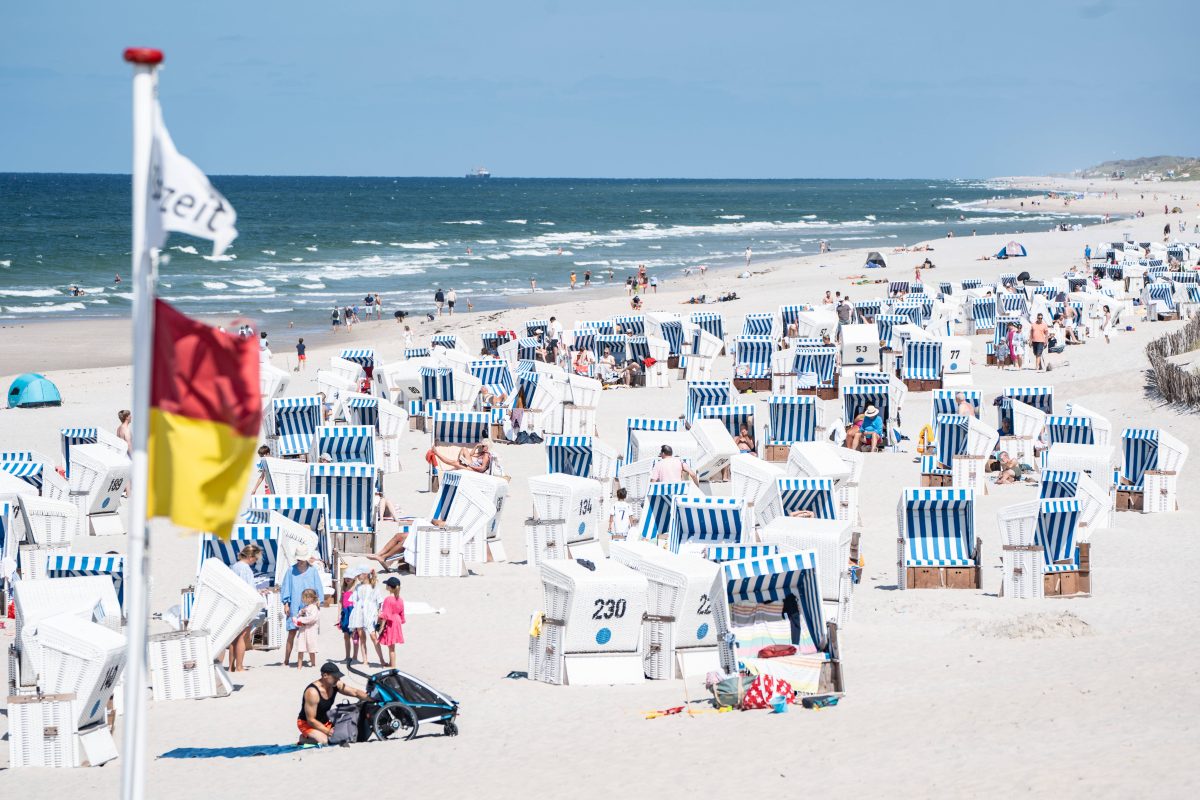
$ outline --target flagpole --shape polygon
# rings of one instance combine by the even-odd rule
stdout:
[[[124,51],[124,60],[133,65],[132,100],[133,121],[132,188],[133,373],[132,426],[132,484],[130,494],[130,524],[126,570],[127,624],[127,655],[122,760],[121,800],[143,800],[146,754],[147,651],[149,584],[149,534],[147,514],[148,480],[148,459],[147,454],[155,276],[147,241],[146,224],[154,118],[155,72],[163,57],[161,51],[148,48],[129,48]]]

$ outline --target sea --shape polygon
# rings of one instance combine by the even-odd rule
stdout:
[[[817,252],[823,239],[833,250],[864,247],[888,248],[937,237],[1045,230],[1061,223],[1094,223],[1094,217],[1049,212],[1038,206],[1025,213],[989,208],[987,199],[1018,194],[977,180],[766,180],[405,178],[213,176],[212,181],[237,210],[239,235],[225,255],[213,259],[210,243],[172,234],[159,268],[159,294],[188,313],[267,320],[278,314],[299,328],[325,324],[334,305],[353,305],[369,293],[380,293],[386,310],[427,311],[438,288],[457,290],[461,310],[469,299],[478,311],[527,303],[535,281],[538,293],[567,289],[572,270],[581,282],[590,270],[593,284],[620,283],[641,264],[664,285],[698,269],[744,265],[749,246],[752,266],[768,260]],[[120,175],[0,173],[0,318],[17,319],[122,316],[130,313],[130,179]]]

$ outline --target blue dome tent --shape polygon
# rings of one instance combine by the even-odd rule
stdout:
[[[995,258],[1004,259],[1014,257],[1023,257],[1027,256],[1026,248],[1021,244],[1015,241],[1011,241],[998,251]]]
[[[7,395],[9,408],[28,408],[62,404],[62,398],[56,386],[49,380],[42,375],[34,373],[27,373],[17,377],[10,386]]]

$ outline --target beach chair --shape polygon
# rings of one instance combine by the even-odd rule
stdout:
[[[943,341],[923,341],[909,340],[905,345],[902,378],[909,391],[930,391],[942,387]]]
[[[941,414],[936,421],[936,456],[932,457],[935,463],[928,476],[923,474],[922,486],[952,486],[986,492],[985,464],[994,453],[998,438],[996,431],[976,418],[955,414]],[[946,469],[951,473],[949,482],[944,481]],[[923,467],[929,467],[928,456],[923,461]]]
[[[603,483],[615,477],[617,452],[594,436],[549,436],[545,443],[547,462],[547,472],[553,474],[558,473],[580,477],[598,479]]]
[[[815,514],[818,519],[832,520],[837,518],[837,502],[834,492],[834,479],[825,477],[808,477],[802,478],[785,477],[777,479],[767,487],[760,504],[756,506],[754,522],[760,527],[766,526],[776,519],[802,511],[809,511]]]
[[[125,556],[112,554],[100,555],[74,554],[55,554],[47,557],[43,573],[47,579],[88,576],[106,576],[112,581],[118,602],[123,609],[124,605],[123,585],[125,569]]]
[[[468,448],[490,439],[491,419],[490,414],[483,412],[458,412],[438,411],[434,413],[431,429],[431,445],[432,449],[443,448]],[[434,492],[441,469],[431,464],[429,474],[429,490]],[[456,450],[450,460],[457,457]],[[442,453],[448,457],[452,454]]]
[[[269,510],[258,508],[244,512],[233,526],[229,538],[223,539],[208,533],[201,534],[198,540],[197,575],[207,560],[214,559],[230,568],[237,563],[239,553],[247,544],[254,544],[263,551],[257,562],[251,566],[258,589],[265,590],[277,586],[280,575],[290,564],[283,559],[280,548],[280,530],[270,523],[271,516]]]
[[[499,405],[510,405],[515,391],[515,379],[511,368],[507,362],[497,359],[471,361],[468,367],[470,374],[479,380],[483,391],[493,398],[503,398],[507,402],[501,401]]]
[[[748,404],[721,404],[719,405],[708,405],[701,409],[701,419],[713,419],[719,421],[732,436],[737,436],[742,428],[746,428],[753,438],[756,430],[755,423],[755,406]]]
[[[725,672],[736,674],[744,668],[786,680],[796,692],[807,695],[829,692],[841,692],[845,689],[837,640],[838,623],[825,620],[817,554],[812,549],[722,563],[711,594],[722,668]],[[796,598],[800,612],[800,625],[794,638],[789,621],[783,615],[784,602],[789,595]],[[768,645],[794,644],[798,647],[797,655],[764,659],[757,654]]]
[[[873,318],[877,333],[877,339],[880,344],[881,354],[881,364],[886,360],[882,357],[884,352],[894,352],[899,350],[900,346],[898,331],[903,326],[911,323],[907,316],[888,313],[881,313]],[[891,372],[885,367],[884,372]]]
[[[641,683],[645,678],[641,652],[642,622],[645,617],[648,583],[642,574],[610,559],[598,559],[587,567],[575,560],[555,559],[543,562],[540,568],[543,588],[541,609],[534,614],[530,631],[528,671],[532,679],[548,683],[577,685]]]
[[[815,441],[816,433],[819,401],[814,396],[780,396],[772,395],[768,403],[768,419],[763,431],[763,457],[768,462],[783,462],[787,460],[789,450],[794,443]]]
[[[329,461],[339,463],[362,463],[374,465],[376,461],[375,427],[366,425],[323,425],[316,430],[313,440],[313,449],[310,455],[310,462],[318,462],[323,457],[327,457]]]
[[[770,390],[772,356],[775,350],[774,339],[765,336],[757,337],[742,336],[735,340],[735,357],[733,385],[738,393],[747,391],[766,392]]]
[[[1110,527],[1112,513],[1114,509],[1114,497],[1106,488],[1085,473],[1074,471],[1050,471],[1042,473],[1039,488],[1039,499],[1077,499],[1080,503],[1077,538],[1081,542],[1089,541],[1092,535],[1098,530]]]
[[[1164,513],[1178,510],[1177,496],[1178,477],[1189,453],[1189,447],[1178,438],[1160,429],[1144,428],[1128,428],[1123,431],[1121,439],[1122,451],[1122,462],[1115,481],[1115,510],[1120,511],[1140,511],[1144,513]]]
[[[1082,415],[1054,415],[1046,417],[1046,430],[1050,445],[1061,444],[1108,445],[1111,434],[1111,425],[1104,418]]]
[[[1186,292],[1186,299],[1179,304],[1181,316],[1189,318],[1195,314],[1200,308],[1200,286],[1192,285],[1188,285],[1184,288]]]
[[[16,499],[28,543],[42,549],[70,547],[73,537],[80,531],[81,515],[75,504],[64,500],[57,500],[31,495],[19,495]]]
[[[98,536],[120,535],[125,533],[125,525],[118,511],[122,497],[130,483],[131,463],[127,453],[119,453],[101,444],[76,444],[70,451],[73,465],[69,475],[69,500],[75,504],[81,515],[82,532]]]
[[[856,371],[860,369],[872,369],[880,364],[880,339],[878,326],[874,324],[848,324],[841,326],[840,333],[843,371]]]
[[[687,460],[702,482],[711,482],[728,480],[727,469],[731,458],[739,453],[739,448],[723,421],[717,418],[704,418],[696,421],[684,435],[691,438],[690,453],[681,457]],[[740,411],[730,412],[736,414],[752,413],[752,407],[745,407]],[[739,407],[714,407],[706,407],[705,412],[729,408],[734,409]],[[676,455],[680,455],[677,448]]]
[[[646,328],[645,323],[645,316],[641,314],[633,315],[618,315],[613,317],[612,322],[614,329],[619,328],[622,333],[628,336],[644,336]]]
[[[112,433],[102,428],[94,427],[70,427],[59,429],[62,465],[69,479],[71,470],[71,448],[79,444],[99,445],[116,454],[128,457],[129,452],[128,445],[124,440]]]
[[[767,312],[746,314],[741,331],[740,338],[775,338],[775,316]]]
[[[378,423],[380,400],[378,396],[357,393],[342,398],[340,403],[341,407],[341,414],[350,426],[368,426],[378,431]]]
[[[997,311],[996,297],[976,297],[971,299],[968,307],[970,311],[968,331],[969,335],[992,335],[996,329]]]
[[[884,433],[885,438],[898,423],[898,403],[893,404],[892,399],[894,393],[891,384],[899,382],[893,380],[887,385],[870,384],[860,385],[841,385],[840,392],[842,399],[844,425],[851,425],[858,415],[864,413],[868,405],[874,405],[883,419]]]
[[[99,623],[114,631],[121,630],[122,613],[113,582],[109,576],[77,576],[79,577],[23,579],[13,585],[14,636],[9,661],[9,687],[19,693],[36,692],[43,660],[38,631],[44,621],[66,614]]]
[[[208,652],[219,657],[235,638],[240,635],[265,606],[265,600],[260,593],[248,585],[220,560],[211,557],[203,562],[196,581],[195,596],[189,621],[189,631],[207,632]],[[195,669],[213,668],[217,695],[232,693],[232,684],[220,662],[208,662],[211,667],[203,663],[193,665]],[[165,665],[164,676],[169,684],[182,683],[181,674],[189,669],[187,662],[172,661]],[[152,649],[151,667],[153,679],[155,661]]]
[[[330,464],[309,464],[309,484],[307,494],[325,496],[328,507],[326,521],[327,531],[333,538],[333,550],[340,554],[374,552],[374,535],[376,524],[376,490],[378,471],[373,464]]]
[[[1174,296],[1174,288],[1170,283],[1155,281],[1145,285],[1142,294],[1142,302],[1146,309],[1146,318],[1149,322],[1179,319],[1180,315]]]
[[[947,488],[909,488],[904,490],[898,505],[898,566],[897,585],[898,589],[921,588],[982,588],[981,540],[975,536],[975,492],[971,489]]]
[[[334,355],[330,359],[330,366],[328,371],[338,378],[338,385],[346,385],[357,387],[367,375],[361,364]]]
[[[706,406],[715,405],[728,405],[731,401],[733,390],[731,382],[727,380],[717,381],[696,381],[687,383],[687,392],[685,412],[685,419],[690,424],[701,416],[699,411]]]
[[[303,494],[307,492],[308,482],[308,463],[293,460],[268,457],[263,457],[259,462],[265,473],[265,483],[271,494],[282,494],[286,495]]]
[[[611,546],[612,558],[647,577],[648,587],[646,619],[643,624],[642,656],[645,675],[652,679],[686,678],[706,674],[720,667],[710,594],[719,568],[713,561],[694,555],[672,553],[642,542],[614,542]]]
[[[669,419],[655,418],[629,417],[626,423],[627,434],[624,461],[627,464],[643,459],[657,457],[662,444],[686,444],[689,454],[694,451],[694,442],[691,437],[680,431],[680,420],[676,418]],[[658,440],[658,446],[653,444]],[[675,455],[681,455],[677,450]]]
[[[780,516],[759,529],[759,540],[764,543],[776,545],[781,553],[797,552],[811,550],[817,554],[822,601],[825,607],[825,616],[843,628],[849,620],[855,571],[858,563],[859,534],[853,531],[850,524],[842,520],[799,518]]]
[[[1041,593],[1034,587],[1014,586],[1014,591],[1022,591],[1022,596],[1065,596],[1090,593],[1090,543],[1077,540],[1077,529],[1081,511],[1081,502],[1075,498],[1042,499],[1042,500],[1002,509],[999,515],[1000,523],[1006,539],[1028,541],[1033,530],[1032,545],[1005,545],[1005,551],[1013,553],[1014,561],[1018,561],[1021,553],[1031,552],[1034,562],[1031,578],[1040,573],[1042,577]],[[1018,576],[1014,576],[1012,583],[1016,584]]]
[[[317,538],[316,552],[322,562],[328,566],[333,565],[332,550],[329,542],[327,521],[329,509],[327,496],[314,494],[266,494],[250,496],[250,510],[270,511],[310,530]]]
[[[931,414],[930,423],[935,424],[939,416],[946,414],[958,414],[958,404],[956,397],[961,394],[965,400],[971,403],[975,410],[975,415],[979,416],[982,400],[982,391],[967,387],[934,389],[931,404]]]
[[[563,532],[547,538],[537,558],[538,562],[553,558],[589,558],[601,559],[605,557],[599,540],[608,523],[604,514],[601,488],[594,480],[562,474],[551,475],[531,477],[529,483],[533,504],[532,522],[558,524]]]
[[[859,509],[859,488],[865,461],[864,454],[825,441],[796,443],[790,448],[787,463],[787,475],[791,477],[823,477],[833,479],[836,503],[836,517],[858,527],[861,523]]]
[[[552,428],[561,415],[561,433],[565,435],[582,436],[593,436],[597,430],[596,415],[603,387],[599,380],[579,375],[566,374],[563,381],[558,381],[562,399],[558,404],[551,407],[549,413]],[[607,477],[612,477],[611,469]]]
[[[743,502],[735,498],[684,495],[676,497],[673,505],[668,538],[668,548],[672,553],[687,552],[697,552],[710,545],[741,544],[749,538],[748,516]]]
[[[466,562],[479,563],[504,560],[505,554],[498,532],[498,520],[508,493],[508,482],[504,479],[463,470],[450,471],[444,476],[430,518],[446,522],[446,529],[453,529],[460,537],[461,544],[458,550]],[[457,577],[464,574],[461,563],[444,563],[439,570],[425,573]],[[406,546],[406,556],[414,566],[420,566],[426,555],[422,550],[422,542],[419,538],[411,554]]]
[[[626,501],[636,508],[641,507],[650,485],[651,472],[658,459],[649,457],[638,461],[624,462],[619,459],[616,471],[616,488],[624,488],[627,494]]]
[[[823,399],[836,399],[838,383],[837,349],[833,347],[797,347],[795,351],[793,371],[797,376],[798,391],[803,394],[812,393]]]
[[[780,546],[773,544],[760,544],[747,545],[714,545],[704,548],[702,557],[715,563],[721,563],[777,555],[780,551]]]
[[[312,441],[317,429],[322,423],[322,410],[321,399],[317,396],[276,398],[272,403],[272,410],[275,420],[274,427],[277,437],[274,449],[276,455],[282,458],[306,456],[312,451]]]
[[[689,314],[689,321],[722,343],[721,351],[715,355],[723,354],[725,333],[724,316],[717,312],[696,311]]]
[[[876,317],[883,312],[884,303],[880,300],[853,301],[854,317],[858,324],[862,324],[873,325]]]
[[[640,516],[636,538],[661,545],[659,540],[668,538],[670,531],[671,519],[676,498],[695,494],[693,485],[687,481],[671,483],[653,483],[648,486]]]
[[[68,613],[44,619],[38,624],[36,636],[41,654],[38,682],[39,691],[47,695],[73,695],[73,727],[77,730],[100,724],[107,735],[107,705],[118,685],[125,664],[126,648],[125,636],[104,626]]]
[[[797,335],[801,338],[816,339],[818,344],[827,336],[832,340],[836,339],[839,327],[839,322],[837,316],[832,310],[818,309],[814,310],[802,311],[796,315]]]

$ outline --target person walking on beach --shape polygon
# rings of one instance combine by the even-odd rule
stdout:
[[[229,672],[240,672],[245,670],[244,661],[245,652],[250,647],[252,634],[257,623],[265,619],[265,610],[254,620],[234,639],[229,648]],[[239,551],[238,558],[231,569],[234,573],[252,588],[258,591],[252,567],[261,557],[262,551],[259,546],[251,543],[246,545]]]
[[[381,321],[382,317],[382,302],[380,294],[376,292],[374,295],[374,303],[376,318],[377,321]]]
[[[298,362],[297,371],[304,371],[306,364],[306,346],[303,338],[300,337],[295,347],[296,349]]]
[[[745,267],[748,268],[750,267],[752,258],[752,250],[751,246],[747,246],[745,250]]]
[[[531,293],[536,292],[536,276],[530,276]]]
[[[572,290],[576,289],[576,285],[577,279],[576,272],[572,271],[569,276],[570,288]]]
[[[331,324],[331,332],[336,333],[341,323],[341,312],[339,307],[335,306],[332,310],[330,318]]]
[[[445,295],[442,288],[439,287],[434,294],[434,300],[437,311],[437,316],[441,317],[445,301]]]
[[[312,568],[309,562],[311,555],[307,547],[302,546],[297,549],[294,563],[285,574],[280,590],[280,597],[285,617],[285,624],[288,632],[283,663],[285,667],[289,665],[297,633],[296,615],[303,606],[303,594],[306,589],[312,589],[317,595],[319,603],[323,601],[323,589],[321,577],[317,569]]]
[[[625,284],[626,288],[627,295],[632,294],[633,288],[633,276],[627,276]]]
[[[658,283],[657,276],[651,276],[649,279],[650,286],[655,294],[657,293]]]
[[[380,645],[388,649],[389,657],[388,664],[391,669],[396,667],[395,645],[405,643],[402,627],[406,622],[404,602],[400,595],[401,580],[393,575],[384,582],[389,595],[384,601],[380,612],[380,618],[384,624],[380,639]]]
[[[590,287],[591,281],[591,270],[586,270],[583,277],[584,279],[584,287]]]
[[[454,314],[454,310],[457,298],[456,292],[453,288],[446,293],[445,297],[448,309],[448,313],[451,317]]]
[[[404,346],[406,350],[413,349],[413,334],[409,325],[404,325]]]
[[[307,655],[310,666],[315,667],[318,643],[319,621],[319,608],[317,604],[318,595],[312,588],[303,590],[302,595],[303,606],[296,616],[297,634],[297,670],[303,666]]]
[[[119,424],[116,431],[118,437],[126,442],[127,452],[131,457],[132,453],[132,434],[131,411],[127,410],[120,410],[118,413]]]
[[[297,726],[300,732],[299,744],[311,744],[324,745],[328,743],[333,730],[328,718],[328,714],[338,694],[365,701],[370,699],[369,695],[364,691],[343,683],[341,679],[345,674],[330,660],[321,667],[320,678],[307,686],[302,696],[302,704],[297,719]]]
[[[1030,340],[1035,360],[1035,371],[1042,371],[1045,365],[1043,356],[1049,339],[1049,327],[1044,320],[1044,315],[1039,313],[1030,328]]]
[[[1112,314],[1109,306],[1105,305],[1103,308],[1103,318],[1100,324],[1100,328],[1105,338],[1106,344],[1111,343],[1110,337],[1110,333],[1112,321]]]

